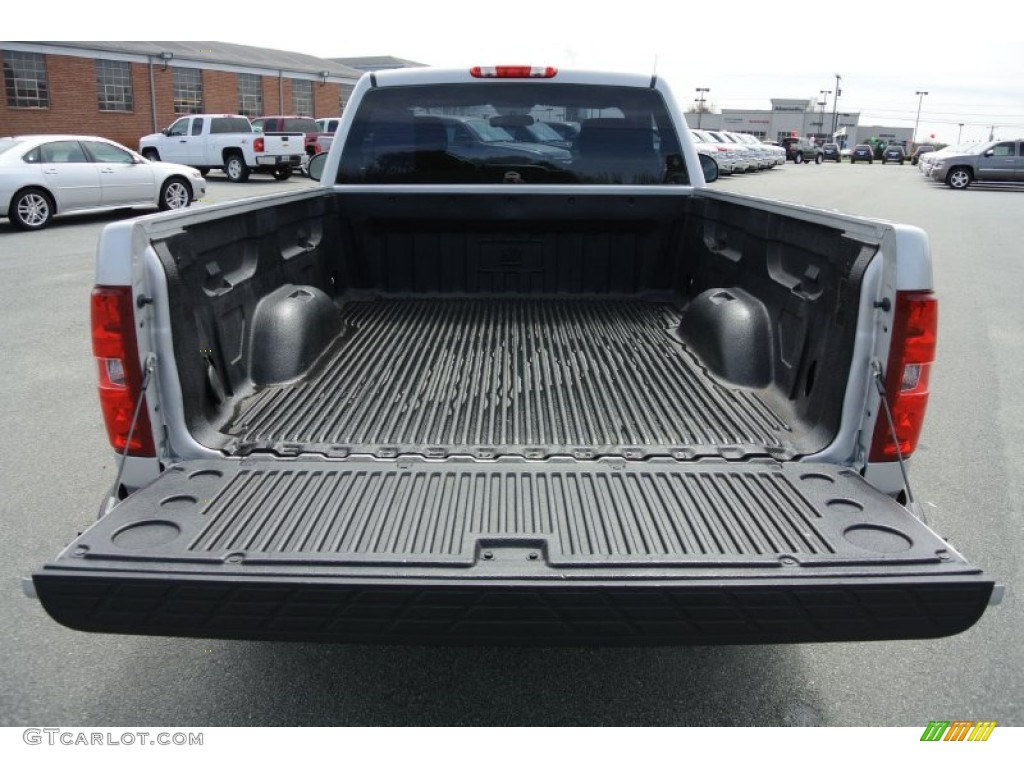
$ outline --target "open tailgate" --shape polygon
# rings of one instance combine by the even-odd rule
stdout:
[[[978,620],[988,603],[994,583],[897,502],[871,488],[856,473],[831,465],[767,462],[575,461],[284,460],[262,458],[182,462],[120,504],[32,576],[37,594],[52,617],[70,627],[87,631],[229,638],[312,639],[338,642],[604,644],[686,644],[788,642],[939,637],[961,632]]]

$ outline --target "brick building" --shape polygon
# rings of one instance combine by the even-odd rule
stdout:
[[[139,137],[166,128],[178,115],[203,112],[242,114],[254,117],[264,114],[295,114],[316,117],[338,116],[362,72],[335,61],[292,52],[213,42],[0,42],[0,59],[4,75],[5,96],[0,102],[0,136],[36,133],[66,133],[104,136],[136,149]]]

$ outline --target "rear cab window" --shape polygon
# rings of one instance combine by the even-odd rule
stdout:
[[[311,118],[287,118],[282,121],[283,124],[281,128],[284,132],[318,133],[319,131],[315,121]]]
[[[242,117],[216,117],[211,119],[210,134],[240,133],[248,133],[252,132],[252,126],[246,118]]]
[[[348,135],[337,178],[338,183],[359,184],[529,183],[534,184],[689,184],[676,131],[661,94],[653,89],[618,86],[491,81],[483,83],[389,86],[367,92],[360,103]],[[579,124],[579,133],[572,141],[562,140],[549,124]]]

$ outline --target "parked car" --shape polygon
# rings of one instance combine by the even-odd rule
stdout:
[[[785,137],[780,140],[780,145],[784,147],[786,151],[787,160],[792,160],[797,164],[813,162],[817,164],[821,164],[823,160],[823,150],[816,143],[805,137]]]
[[[955,189],[967,189],[973,181],[1018,182],[1024,181],[1024,138],[1011,140],[1004,140],[982,143],[965,152],[940,153],[932,165],[930,171],[931,178],[945,183]]]
[[[505,159],[541,163],[547,162],[556,165],[563,166],[572,163],[572,156],[565,147],[530,141],[519,141],[504,127],[498,124],[504,119],[440,117],[424,117],[416,129],[430,132],[436,125],[438,146],[443,146],[449,155],[469,161],[493,161]],[[406,144],[412,138],[399,132],[395,135],[375,134],[370,139],[373,144]]]
[[[857,144],[854,148],[850,156],[851,163],[857,162],[858,160],[873,163],[874,157],[874,150],[869,144]]]
[[[291,133],[301,132],[305,135],[304,150],[307,157],[311,157],[319,153],[328,151],[333,139],[333,132],[322,131],[320,127],[313,118],[297,116],[264,116],[251,120],[252,127],[255,132],[264,134]]]
[[[491,118],[491,124],[501,127],[512,135],[516,141],[531,144],[540,144],[568,149],[572,148],[572,140],[567,140],[557,131],[546,123],[534,120],[529,116],[510,116],[514,119],[504,118]]]
[[[197,169],[178,164],[150,161],[117,143],[100,137],[69,135],[26,135],[0,138],[0,216],[8,216],[15,227],[26,230],[37,230],[47,226],[55,215],[87,210],[131,207],[147,205],[167,210],[184,208],[205,195],[205,181]]]
[[[935,151],[935,146],[928,144],[923,144],[917,146],[911,156],[910,160],[912,165],[918,165],[921,155]]]
[[[929,152],[924,153],[920,155],[918,167],[919,172],[925,176],[930,177],[932,168],[939,159],[946,156],[972,153],[985,142],[968,142],[959,145],[949,146]]]
[[[898,145],[890,145],[882,152],[882,163],[886,164],[889,162],[897,162],[901,165],[903,165],[906,158],[906,154],[902,146]]]
[[[745,172],[749,167],[747,158],[737,145],[714,138],[711,134],[700,129],[694,129],[690,131],[698,149],[705,148],[709,151],[703,153],[714,157],[718,165],[720,173],[728,174]]]
[[[822,155],[824,160],[839,162],[842,160],[841,151],[838,144],[834,143],[827,143],[822,146]]]
[[[576,139],[580,131],[580,124],[576,122],[550,121],[546,121],[546,124],[554,130],[567,141],[572,142]]]
[[[751,135],[738,133],[731,131],[725,131],[724,134],[753,153],[754,157],[757,162],[757,169],[762,170],[769,169],[775,167],[775,158],[761,142]]]
[[[325,134],[329,134],[333,136],[336,132],[341,121],[341,117],[332,117],[328,118],[319,118],[315,121],[320,133]]]
[[[776,166],[784,166],[786,161],[786,150],[780,145],[768,142],[763,142],[764,146],[768,148],[774,158]]]
[[[718,171],[719,176],[732,174],[734,170],[732,159],[728,156],[728,150],[724,148],[720,148],[716,145],[706,142],[694,133],[692,136],[697,152],[702,155],[709,157],[714,161]]]
[[[195,167],[203,174],[214,168],[221,168],[230,181],[239,183],[247,181],[251,172],[272,174],[275,179],[284,181],[290,177],[294,169],[300,168],[306,155],[303,150],[305,135],[301,132],[288,133],[278,132],[255,134],[248,118],[241,115],[219,114],[195,114],[181,117],[161,132],[141,137],[138,151],[149,160],[175,161]]]

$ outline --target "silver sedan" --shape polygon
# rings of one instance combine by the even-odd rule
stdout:
[[[100,137],[65,135],[33,135],[0,138],[0,216],[7,216],[18,229],[37,230],[47,226],[55,215],[88,210],[142,206],[156,206],[163,210],[184,208],[205,195],[205,181],[198,170],[187,166],[162,162],[151,162],[119,144]]]

